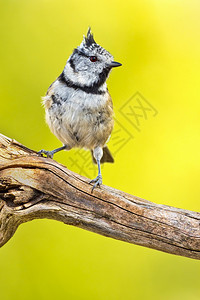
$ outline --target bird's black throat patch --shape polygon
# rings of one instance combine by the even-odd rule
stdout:
[[[106,92],[104,91],[99,90],[102,85],[106,80],[107,77],[110,70],[110,69],[105,68],[99,75],[99,78],[97,82],[94,83],[90,86],[83,85],[76,83],[75,83],[65,76],[63,71],[61,74],[58,78],[59,81],[67,85],[68,87],[73,88],[76,90],[80,90],[79,89],[89,94],[103,94]]]

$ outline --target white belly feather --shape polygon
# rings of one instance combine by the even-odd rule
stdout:
[[[71,94],[69,100],[65,101],[61,101],[61,104],[54,104],[51,99],[51,93],[42,99],[46,109],[46,120],[53,134],[64,144],[69,146],[70,148],[77,147],[92,149],[98,146],[104,146],[111,133],[113,126],[113,121],[112,114],[113,116],[112,106],[108,105],[108,100],[109,94],[98,95],[94,94],[90,95],[81,91],[81,93],[77,92]],[[59,86],[59,92],[62,100],[62,91]]]

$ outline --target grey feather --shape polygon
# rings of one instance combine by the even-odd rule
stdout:
[[[106,162],[113,163],[114,163],[114,159],[110,151],[106,145],[104,148],[103,146],[103,155],[100,162],[101,162],[101,164]],[[92,149],[91,152],[93,163],[97,164],[97,163],[94,157]]]

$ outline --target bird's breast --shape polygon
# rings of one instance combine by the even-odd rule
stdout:
[[[73,94],[65,100],[60,96],[58,101],[53,100],[51,107],[46,110],[46,118],[50,128],[55,135],[61,140],[63,144],[67,144],[71,147],[82,147],[90,149],[93,149],[97,146],[104,146],[113,129],[113,111],[111,98],[108,92],[102,95],[89,94],[81,92]]]

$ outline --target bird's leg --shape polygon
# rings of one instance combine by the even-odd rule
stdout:
[[[98,174],[96,178],[90,181],[90,183],[94,183],[93,187],[92,188],[92,193],[94,189],[94,188],[98,186],[99,186],[99,188],[102,183],[102,179],[101,170],[100,161],[103,155],[103,151],[101,147],[96,147],[93,152],[93,154],[97,162],[98,168]]]
[[[46,158],[53,158],[53,155],[58,152],[62,150],[67,149],[67,145],[65,145],[61,147],[53,150],[51,151],[41,150],[37,153],[41,155],[44,154],[48,157]]]
[[[97,159],[98,170],[98,174],[96,178],[90,181],[90,183],[94,183],[93,187],[92,188],[92,193],[94,189],[94,188],[98,186],[99,186],[99,188],[102,183],[102,177],[101,172],[100,161],[101,160]]]

